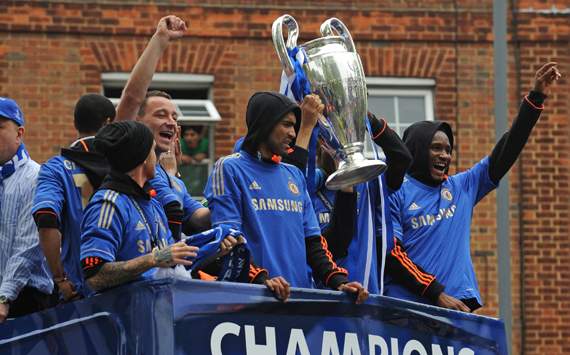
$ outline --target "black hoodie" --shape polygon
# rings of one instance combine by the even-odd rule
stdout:
[[[272,130],[287,113],[293,112],[297,118],[295,126],[296,133],[300,129],[301,111],[299,106],[287,97],[281,94],[272,92],[257,92],[249,99],[246,115],[246,123],[248,128],[248,132],[243,142],[242,149],[255,156],[257,156],[258,149],[260,144],[266,142]],[[346,270],[339,268],[333,260],[325,239],[319,235],[305,237],[305,242],[307,258],[307,262],[311,267],[315,278],[322,281],[327,286],[333,289],[337,289],[340,285],[348,282]],[[254,276],[256,283],[263,283],[267,278],[267,272],[261,277]],[[306,267],[301,265],[291,267]]]
[[[76,142],[69,148],[61,148],[61,154],[62,156],[74,162],[84,169],[89,181],[93,187],[94,191],[98,189],[107,173],[109,172],[109,166],[106,158],[101,154],[96,151],[93,143],[94,141],[94,137],[82,138]]]
[[[523,99],[517,116],[514,120],[510,129],[502,136],[493,149],[489,157],[489,177],[496,185],[513,165],[520,154],[541,114],[543,107],[543,103],[546,97],[543,93],[532,91]],[[387,257],[387,266],[386,271],[400,283],[416,294],[426,297],[436,304],[439,296],[444,290],[444,286],[435,280],[435,276],[428,273],[407,256],[404,245],[396,238],[394,238],[394,247]],[[431,178],[428,167],[429,157],[429,147],[435,133],[440,130],[447,134],[452,148],[454,143],[451,128],[448,123],[436,121],[421,121],[410,126],[404,133],[404,141],[413,156],[413,162],[408,174],[423,183],[433,186],[440,185]],[[408,269],[411,264],[420,273],[425,277],[434,279],[427,287],[417,280]],[[461,300],[473,311],[481,306],[475,298]],[[399,254],[399,258],[394,255]]]
[[[441,182],[434,181],[430,174],[429,163],[430,160],[429,149],[434,136],[437,131],[443,131],[448,137],[451,148],[450,154],[453,149],[454,143],[453,135],[451,127],[448,123],[440,121],[421,121],[413,124],[406,129],[403,136],[403,140],[413,158],[411,166],[408,170],[408,174],[419,181],[427,185],[434,186],[438,186]]]
[[[301,111],[299,106],[287,97],[281,94],[273,92],[258,92],[251,97],[248,103],[246,114],[246,122],[248,131],[243,143],[242,148],[252,155],[256,156],[260,144],[266,142],[271,132],[284,116],[290,112],[294,113],[296,117],[295,132],[298,132],[301,121]]]

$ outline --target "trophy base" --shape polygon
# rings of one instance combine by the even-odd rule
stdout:
[[[354,162],[350,165],[346,165],[329,176],[325,184],[326,187],[330,190],[338,190],[371,180],[380,175],[388,167],[384,162],[377,160],[364,160],[362,161]]]

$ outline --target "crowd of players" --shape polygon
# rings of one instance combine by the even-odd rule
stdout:
[[[364,302],[371,292],[468,312],[483,306],[470,256],[470,227],[474,206],[497,185],[517,159],[541,113],[548,88],[561,76],[554,62],[546,63],[536,73],[533,89],[525,96],[509,131],[502,136],[489,155],[464,172],[448,176],[455,139],[450,124],[438,121],[420,121],[407,128],[402,139],[384,121],[368,113],[371,139],[384,150],[388,168],[381,178],[337,191],[329,191],[323,183],[336,168],[335,154],[319,143],[314,181],[307,182],[308,145],[311,133],[324,107],[317,95],[309,95],[299,104],[275,92],[257,92],[248,101],[246,115],[247,135],[236,144],[236,153],[218,159],[205,187],[206,207],[191,198],[176,172],[176,156],[163,154],[175,150],[179,133],[176,108],[167,92],[148,90],[155,68],[168,44],[186,33],[186,23],[175,15],[160,19],[156,30],[132,72],[116,110],[108,99],[95,93],[82,96],[76,104],[74,118],[77,140],[41,166],[31,159],[24,145],[24,117],[15,101],[0,97],[0,321],[86,297],[133,280],[156,277],[160,272],[187,273],[194,278],[213,281],[244,282],[266,285],[280,300],[287,301],[291,287],[328,288],[354,294],[356,304]]]

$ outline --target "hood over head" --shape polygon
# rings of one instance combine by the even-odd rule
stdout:
[[[437,186],[440,182],[435,182],[431,176],[429,169],[429,159],[430,161],[429,148],[434,136],[437,131],[442,131],[447,135],[451,146],[451,151],[453,151],[454,141],[452,129],[448,123],[440,121],[421,121],[413,124],[404,131],[403,140],[406,146],[412,155],[413,159],[411,166],[408,170],[408,174],[425,184],[432,186]]]
[[[293,112],[297,118],[294,131],[298,132],[301,121],[301,111],[299,106],[289,98],[281,94],[273,92],[257,92],[249,100],[246,113],[246,122],[248,131],[242,145],[243,149],[252,154],[256,153],[260,144],[266,141],[274,128],[287,113]]]

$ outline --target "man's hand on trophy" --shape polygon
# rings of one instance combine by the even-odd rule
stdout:
[[[535,78],[535,82],[533,90],[542,93],[546,95],[548,94],[548,90],[552,83],[559,79],[562,75],[556,67],[557,63],[555,62],[550,62],[543,65],[536,73]]]
[[[165,17],[161,18],[157,26],[156,35],[167,40],[171,40],[176,39],[182,37],[187,28],[186,24],[183,20],[178,17],[173,15],[170,15]]]
[[[322,104],[321,100],[318,95],[314,94],[310,94],[305,96],[300,106],[302,114],[301,127],[307,127],[311,129],[315,126],[318,118],[323,112],[324,108],[324,104]]]

